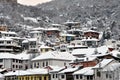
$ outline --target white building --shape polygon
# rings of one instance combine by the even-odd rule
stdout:
[[[22,46],[24,50],[28,50],[28,52],[32,53],[33,52],[37,53],[38,52],[39,44],[38,39],[36,38],[31,38],[27,39],[22,42]]]
[[[117,61],[116,61],[112,59],[103,59],[103,60],[94,67],[93,66],[95,77],[94,75],[94,80],[119,80],[119,75],[118,77],[119,73],[120,67],[119,69],[120,65]]]
[[[21,50],[21,46],[20,41],[21,39],[17,36],[18,35],[14,32],[0,31],[0,52],[20,52]]]
[[[64,70],[60,72],[59,73],[59,79],[62,80],[74,80],[74,78],[72,74],[80,68],[78,67],[70,67],[72,66],[68,67]]]
[[[30,54],[26,54],[24,51],[23,53],[15,55],[16,54],[6,53],[0,53],[0,68],[5,68],[9,70],[15,70],[22,69],[26,69],[30,68],[30,57],[31,55]]]
[[[0,53],[0,68],[5,68],[11,70],[22,69],[22,62],[21,58],[16,56],[16,55],[8,53]]]
[[[45,29],[43,28],[38,27],[40,28],[35,28],[31,30],[30,35],[31,38],[37,38],[39,42],[43,41],[44,39],[43,40],[44,34]]]
[[[53,66],[58,66],[62,67],[68,65],[69,65],[69,63],[70,61],[75,59],[75,57],[71,54],[67,52],[62,52],[54,51],[51,51],[47,52],[43,54],[42,54],[39,56],[33,59],[32,58],[33,68],[41,67],[39,68],[45,67],[50,65]]]
[[[73,73],[74,79],[75,80],[93,80],[94,78],[94,70],[93,72],[92,67],[88,67],[81,69]]]

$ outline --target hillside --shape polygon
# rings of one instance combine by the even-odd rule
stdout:
[[[19,4],[18,5],[4,4],[0,3],[0,15],[1,19],[4,18],[4,19],[4,23],[8,25],[9,29],[15,31],[21,35],[22,36],[27,34],[30,28],[41,26],[42,27],[46,26],[52,23],[58,23],[62,24],[67,21],[77,21],[81,23],[81,27],[97,27],[101,32],[101,30],[104,31],[108,30],[111,34],[113,39],[119,39],[120,32],[120,4],[119,6],[120,2],[119,0],[53,0],[53,1],[42,4],[40,4],[36,6],[26,6]],[[2,23],[3,21],[0,21]]]
[[[120,13],[120,1],[118,0],[53,0],[53,1],[43,4],[37,5],[37,7],[47,13],[51,13],[47,15],[52,21],[53,22],[58,23],[62,23],[69,20],[70,21],[79,21],[81,22],[81,26],[84,27],[97,27],[100,29],[98,30],[103,30],[103,31],[108,29],[112,32],[113,38],[117,38],[117,39],[119,38],[120,24],[120,15],[119,17]]]

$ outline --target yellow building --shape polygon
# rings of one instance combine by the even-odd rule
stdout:
[[[52,47],[47,46],[43,45],[40,47],[40,53],[45,53],[49,51],[52,51]]]
[[[30,69],[23,71],[25,70],[22,70],[12,71],[5,74],[5,80],[49,80],[49,76],[48,72],[49,74],[48,69],[38,68],[35,69]]]
[[[47,74],[46,75],[38,74],[39,75],[35,74],[37,75],[28,75],[18,76],[18,80],[50,80],[47,78],[49,78]]]

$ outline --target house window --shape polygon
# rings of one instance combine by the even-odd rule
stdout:
[[[15,62],[15,59],[13,59],[13,62]]]
[[[100,77],[101,77],[101,75],[100,71],[97,70],[97,76]]]
[[[13,65],[13,68],[15,68],[15,65]]]
[[[16,68],[18,68],[18,65],[16,65]]]
[[[2,66],[4,65],[0,65],[0,68],[4,67]]]
[[[64,78],[66,77],[63,75],[61,75],[62,80]]]
[[[76,75],[76,79],[79,79],[79,77],[80,76]]]
[[[48,62],[46,62],[46,66],[48,66]]]
[[[90,80],[93,80],[93,76],[90,76]]]
[[[43,49],[41,49],[41,52],[43,52]]]
[[[57,73],[56,75],[56,79],[58,77]]]
[[[109,78],[112,78],[112,76],[113,75],[109,74]]]
[[[87,80],[89,80],[89,76],[87,76]]]
[[[37,64],[37,69],[39,66],[39,61]]]
[[[43,61],[43,66],[44,68],[45,64]]]
[[[4,42],[5,41],[0,41],[0,44],[3,44]]]
[[[0,59],[0,62],[3,62],[3,59]]]
[[[55,75],[53,73],[53,78],[55,78]]]
[[[106,73],[106,78],[108,78],[108,73]]]
[[[11,44],[11,41],[7,41],[7,44]]]
[[[49,49],[44,50],[47,52],[48,50]]]
[[[36,63],[34,63],[34,67],[36,67]]]
[[[66,66],[66,63],[64,61],[64,66]]]
[[[80,77],[81,80],[83,78],[81,74]]]

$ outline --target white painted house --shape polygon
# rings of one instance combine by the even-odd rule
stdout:
[[[5,68],[9,70],[15,70],[22,69],[26,69],[30,68],[30,56],[32,55],[24,53],[18,54],[4,53],[0,53],[0,68]]]
[[[75,80],[93,80],[94,78],[94,70],[93,72],[92,67],[86,67],[84,68],[79,70],[73,73],[74,79]]]
[[[104,60],[100,61],[100,63],[99,63],[94,67],[93,68],[95,76],[94,75],[94,80],[120,80],[117,78],[119,78],[118,74],[119,76],[119,71],[120,67],[119,69],[120,65],[117,61],[116,61],[112,59],[102,59]]]
[[[43,41],[44,30],[46,29],[42,28],[38,27],[40,28],[35,28],[31,30],[30,35],[31,38],[37,38],[39,42],[42,41]]]
[[[51,51],[47,52],[43,54],[42,54],[37,57],[33,59],[32,58],[33,68],[41,67],[39,68],[45,67],[50,65],[53,66],[58,66],[62,67],[68,65],[69,65],[69,63],[70,61],[75,59],[75,57],[71,54],[67,52],[62,52],[54,51]]]
[[[10,70],[22,69],[22,62],[21,58],[16,56],[16,55],[8,53],[0,53],[0,68],[6,68]]]

